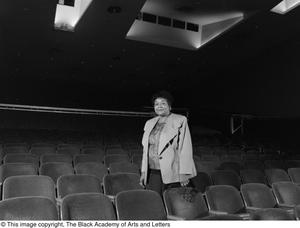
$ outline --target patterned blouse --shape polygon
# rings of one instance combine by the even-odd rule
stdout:
[[[158,121],[155,126],[151,132],[149,136],[149,168],[152,169],[160,169],[159,160],[159,156],[158,152],[159,146],[160,136],[163,129],[165,125],[165,122],[159,123]]]

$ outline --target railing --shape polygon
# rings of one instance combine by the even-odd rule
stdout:
[[[149,117],[153,117],[155,113],[151,112],[141,112],[127,111],[105,110],[86,109],[70,108],[53,107],[41,106],[24,105],[12,104],[6,104],[0,103],[0,110],[7,110],[20,111],[35,112],[56,113],[68,114],[89,115],[110,116],[124,116]]]

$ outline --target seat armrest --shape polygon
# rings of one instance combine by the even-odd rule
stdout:
[[[219,211],[211,210],[210,209],[209,214],[216,215],[227,215],[230,213],[224,212]]]
[[[295,205],[280,203],[278,203],[278,207],[284,209],[292,209],[296,206]]]
[[[106,195],[112,202],[113,204],[115,201],[115,196],[111,195]]]
[[[246,209],[247,212],[249,213],[262,209],[262,208],[255,207],[249,206],[247,206]]]
[[[242,218],[244,220],[250,220],[250,214],[248,213],[241,213],[243,214],[238,214],[238,216]]]
[[[182,217],[171,215],[167,215],[167,219],[170,220],[177,221],[182,220],[186,220]]]

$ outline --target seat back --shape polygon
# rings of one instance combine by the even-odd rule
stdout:
[[[264,169],[264,163],[260,160],[246,160],[245,162],[244,160],[244,165],[243,165],[245,169],[254,169],[263,171]]]
[[[40,175],[43,175],[51,177],[55,184],[57,183],[57,180],[60,176],[65,175],[69,175],[74,174],[73,166],[72,165],[68,163],[58,162],[53,162],[49,163],[46,163],[41,165],[40,168]]]
[[[164,205],[161,196],[156,192],[149,190],[130,190],[128,191],[123,191],[117,194],[115,201],[116,208],[118,220],[166,220],[166,213]]]
[[[267,185],[259,183],[247,183],[249,184],[245,184],[241,185],[241,194],[247,207],[267,208],[271,208],[276,207],[277,203],[275,198],[271,190]]]
[[[259,183],[266,184],[266,178],[264,174],[261,170],[255,169],[247,169],[245,170],[241,170],[240,174],[242,181],[244,184],[251,183]]]
[[[126,162],[116,162],[110,163],[109,167],[109,171],[111,174],[116,173],[131,173],[140,174],[138,166],[132,163],[128,162],[124,161]]]
[[[240,173],[241,167],[240,163],[232,161],[227,161],[225,162],[221,162],[218,168],[220,170],[228,170],[233,171],[238,174]]]
[[[289,168],[288,171],[289,177],[291,178],[292,182],[299,184],[300,184],[300,168]]]
[[[14,154],[6,154],[4,158],[3,163],[31,163],[35,165],[37,167],[39,167],[39,157],[35,155],[27,153],[23,154],[18,153]]]
[[[44,154],[55,154],[56,152],[56,148],[53,144],[52,146],[50,145],[46,146],[48,145],[35,145],[37,146],[32,146],[30,150],[30,153],[36,155],[36,156],[40,156]]]
[[[294,183],[290,182],[277,182],[272,184],[272,188],[278,203],[285,204],[292,206],[294,206],[300,204],[300,187]]]
[[[241,182],[240,178],[235,172],[227,170],[218,170],[220,171],[216,171],[212,172],[211,176],[213,184],[216,185],[230,185],[235,187],[238,189],[240,188]]]
[[[75,155],[73,158],[73,160],[74,166],[78,164],[78,163],[89,162],[93,162],[102,163],[103,161],[103,157],[101,155],[95,154],[78,154],[80,155]]]
[[[57,148],[57,154],[63,154],[73,156],[79,154],[80,154],[80,147],[75,145],[73,146],[69,145],[71,146],[61,146]]]
[[[75,193],[102,193],[101,183],[99,179],[95,176],[87,175],[81,174],[83,175],[66,175],[60,176],[57,180],[57,188],[58,198],[60,198],[61,199],[67,195]]]
[[[99,147],[84,147],[86,148],[82,148],[81,151],[82,154],[94,154],[102,157],[103,158],[105,154],[105,150]]]
[[[130,162],[129,156],[126,154],[113,154],[111,155],[106,155],[104,158],[104,163],[108,168],[110,164],[110,163],[119,162]]]
[[[62,201],[61,212],[61,216],[62,220],[116,220],[116,216],[114,208],[112,203],[110,199],[106,196],[101,193],[78,193],[72,194],[65,196]]]
[[[33,196],[37,196],[44,197],[49,199],[53,202],[56,203],[56,198],[55,185],[53,181],[50,177],[46,176],[30,175],[26,175],[22,176],[13,176],[6,178],[3,184],[3,194],[2,198],[7,199],[16,197]]]
[[[197,176],[196,176],[191,179],[191,181],[194,187],[199,191],[203,193],[205,192],[206,188],[212,184],[211,178],[210,177],[207,173],[203,172],[199,172],[198,171]]]
[[[192,188],[172,188],[165,191],[164,190],[163,197],[166,208],[168,216],[169,215],[177,216],[185,219],[186,220],[192,220],[194,219],[203,217],[208,215],[208,209],[206,205],[206,203],[202,195],[202,193]]]
[[[91,162],[82,162],[84,163],[79,163],[74,167],[76,175],[77,174],[82,174],[93,175],[97,177],[101,182],[102,184],[103,178],[108,172],[106,165],[102,164],[103,163]]]
[[[3,182],[6,178],[11,176],[26,175],[38,175],[37,170],[34,164],[28,163],[8,163],[0,166],[0,183],[4,183]]]
[[[286,167],[285,163],[281,160],[267,160],[264,162],[265,168],[266,169],[285,169]]]
[[[286,181],[290,181],[290,179],[287,173],[282,169],[266,169],[265,172],[267,179],[268,183],[270,186],[274,183],[277,182]]]
[[[284,209],[276,208],[267,208],[265,209],[257,210],[251,214],[251,220],[294,220],[294,217],[285,210]]]
[[[41,164],[55,162],[61,162],[68,163],[72,164],[72,157],[71,155],[63,154],[45,154],[41,156],[40,159]]]
[[[238,213],[244,209],[244,205],[243,201],[239,192],[235,187],[228,185],[213,185],[215,186],[210,186],[205,193],[209,209],[210,210],[224,212],[231,214],[233,214]]]
[[[9,154],[22,153],[20,154],[29,153],[29,150],[27,145],[15,145],[11,144],[13,145],[5,145],[3,148],[3,153],[4,155]]]
[[[114,196],[120,192],[123,191],[138,189],[142,189],[142,187],[139,183],[140,176],[136,174],[130,173],[118,173],[114,174],[108,174],[104,176],[103,181],[103,186],[104,192],[106,195],[110,195]]]
[[[16,197],[18,198],[13,198],[0,201],[0,220],[58,220],[58,214],[56,206],[50,199],[42,197]]]

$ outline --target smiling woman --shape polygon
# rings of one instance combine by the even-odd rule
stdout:
[[[191,185],[189,179],[197,175],[193,159],[193,155],[191,137],[188,126],[186,117],[178,114],[171,113],[171,107],[173,100],[171,94],[166,91],[161,91],[153,96],[153,100],[154,110],[157,116],[147,121],[144,128],[144,133],[142,141],[143,147],[143,157],[142,162],[140,183],[148,189],[150,189],[162,194],[165,189],[175,187]]]

